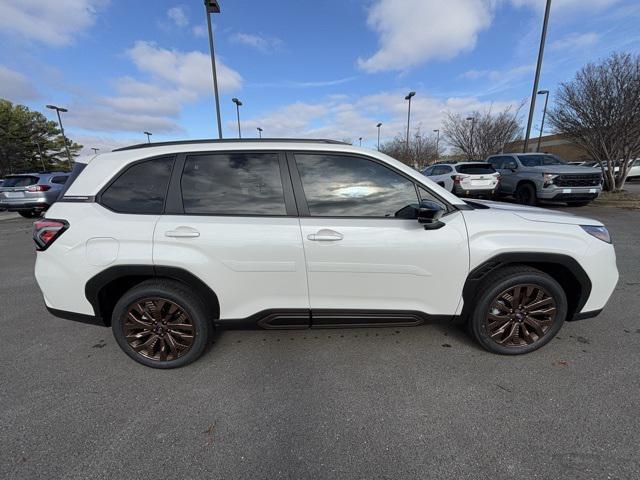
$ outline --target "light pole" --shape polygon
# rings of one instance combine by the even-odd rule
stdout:
[[[261,139],[262,138],[262,134],[263,130],[261,127],[257,127],[257,130],[259,134],[259,138]]]
[[[205,9],[208,29],[209,42],[212,70],[214,93],[217,120],[218,134],[219,139],[223,139],[222,132],[218,87],[215,54],[211,16],[210,15],[214,13],[220,13],[220,7],[217,0],[204,0]]]
[[[239,107],[243,105],[243,104],[239,99],[234,97],[233,99],[232,97],[232,102],[236,104],[237,113],[238,133],[238,137],[242,139],[241,132],[241,127],[240,120]]]
[[[359,146],[362,146],[362,141],[363,137],[359,137]]]
[[[542,65],[546,35],[550,11],[551,5],[551,0],[547,0],[545,10],[538,56],[535,76],[528,119],[523,149],[523,153],[527,152],[533,118],[535,108],[536,96],[538,89],[539,79]]]
[[[150,136],[153,135],[151,132],[146,131],[142,132],[147,136],[148,143],[152,143],[150,141]]]
[[[92,150],[94,151],[94,155],[97,154],[97,153],[100,149],[99,148],[91,147],[91,151]]]
[[[467,121],[471,121],[470,144],[471,150],[471,160],[475,159],[473,158],[475,153],[474,144],[473,139],[474,141],[474,128],[476,121],[475,117],[467,117],[466,119]]]
[[[434,129],[433,132],[437,134],[436,141],[436,159],[438,159],[439,155],[439,134],[440,130],[438,129]]]
[[[376,125],[377,129],[377,146],[378,152],[380,149],[380,136],[382,123],[381,122]]]
[[[405,95],[405,100],[408,100],[408,119],[407,123],[406,144],[406,150],[408,156],[409,148],[409,144],[410,126],[411,104],[411,99],[416,95],[416,91],[411,91],[406,97]]]
[[[549,91],[547,90],[541,90],[536,93],[539,95],[545,95],[545,100],[542,119],[540,130],[537,147],[536,152],[540,151],[541,142],[541,138],[543,134],[544,125],[546,114],[548,102],[549,95]]]
[[[65,113],[69,111],[66,108],[60,107],[50,104],[45,107],[54,110],[56,110],[60,128],[64,143],[66,152],[68,159],[70,169],[73,161],[72,160],[64,130],[61,118],[60,112]]]

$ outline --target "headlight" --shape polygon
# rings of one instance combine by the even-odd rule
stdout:
[[[603,226],[580,225],[582,229],[589,234],[603,241],[608,243],[612,243],[610,234],[607,228]]]
[[[552,184],[554,179],[559,176],[557,174],[545,173],[543,174],[544,182],[545,186]]]

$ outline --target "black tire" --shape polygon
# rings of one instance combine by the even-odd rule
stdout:
[[[515,193],[515,197],[517,202],[524,205],[536,205],[537,201],[536,193],[536,189],[533,184],[527,183],[522,183],[517,186]]]
[[[592,201],[580,201],[578,202],[569,202],[566,204],[570,207],[582,207],[587,205]]]
[[[19,211],[18,214],[25,218],[34,218],[40,215],[36,212],[31,210],[27,211]]]
[[[148,367],[166,369],[182,367],[195,361],[203,354],[210,342],[213,329],[212,319],[203,301],[183,284],[169,280],[147,280],[127,291],[117,302],[112,315],[112,328],[115,339],[123,351],[134,360]],[[144,310],[152,315],[150,320],[143,313],[140,319],[149,324],[158,324],[153,330],[147,329],[138,334],[132,334],[131,325],[128,314],[139,301],[157,299],[156,304],[163,302],[177,306],[185,315],[180,314],[178,319],[172,318],[165,327],[179,323],[191,326],[181,332],[171,330],[158,333],[156,328],[162,329],[160,309],[156,310],[152,303],[153,311]],[[159,357],[161,349],[169,353],[172,349],[168,338],[172,339],[171,344],[175,346],[175,340],[191,343],[188,348],[173,348],[174,355],[164,355],[168,359],[154,358],[137,352],[127,338],[125,330],[130,331],[130,337],[138,335],[141,340],[136,340],[139,348],[142,342],[152,342],[151,350],[157,348]],[[193,332],[193,338],[189,340],[182,340],[189,336],[189,332]],[[168,313],[165,319],[174,314]],[[151,340],[154,335],[157,341]]]
[[[503,268],[489,275],[483,282],[475,298],[473,311],[468,324],[469,330],[482,347],[491,352],[499,354],[512,355],[528,353],[542,347],[552,339],[561,328],[567,315],[567,301],[565,292],[555,279],[540,270],[522,265],[517,265]],[[555,314],[553,319],[544,320],[546,324],[544,333],[538,335],[528,322],[533,320],[528,314],[524,314],[524,319],[512,320],[505,328],[505,334],[500,334],[495,340],[490,334],[491,328],[489,314],[498,310],[491,310],[503,293],[510,289],[523,284],[536,286],[551,297],[555,308]],[[503,345],[498,342],[513,332],[514,328],[517,336]],[[516,307],[517,313],[504,313],[503,318],[514,318],[521,311]],[[529,343],[523,338],[526,331],[533,342]],[[522,344],[512,345],[508,343],[522,340]],[[526,298],[527,289],[524,293],[526,301],[532,298]],[[532,301],[541,302],[534,296]],[[506,302],[501,305],[509,307]],[[545,296],[539,297],[546,301]],[[504,325],[497,322],[493,324]]]

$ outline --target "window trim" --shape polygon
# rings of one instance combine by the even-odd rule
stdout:
[[[391,165],[377,158],[364,154],[347,152],[314,150],[292,150],[286,152],[287,160],[292,181],[300,218],[325,219],[353,219],[384,220],[407,221],[407,218],[393,217],[361,216],[323,216],[311,215],[309,210],[304,191],[301,178],[295,159],[295,155],[327,155],[358,158],[371,161],[389,169],[412,183],[416,192],[416,195],[419,202],[423,200],[418,187],[422,187],[445,206],[446,211],[445,215],[455,212],[458,209],[431,190],[428,186],[419,182],[415,179]]]
[[[169,188],[171,184],[171,180],[175,172],[176,160],[176,154],[163,154],[141,159],[128,163],[115,174],[95,196],[95,202],[104,208],[116,214],[129,215],[163,215],[167,204],[169,193]],[[162,210],[160,213],[135,212],[124,212],[116,210],[104,204],[102,200],[103,194],[123,175],[130,169],[139,164],[159,159],[171,159],[173,162],[169,181],[165,192]]]
[[[215,150],[191,151],[177,154],[177,158],[173,170],[166,199],[164,215],[196,216],[205,217],[238,217],[261,218],[281,218],[298,217],[298,212],[289,174],[286,163],[285,151],[279,150],[269,150],[236,149],[232,150]],[[225,154],[269,154],[277,156],[281,182],[282,182],[285,207],[285,214],[272,214],[268,215],[260,214],[214,213],[185,213],[182,194],[182,179],[187,157],[203,155],[223,155]]]

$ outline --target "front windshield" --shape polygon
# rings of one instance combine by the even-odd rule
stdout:
[[[535,167],[553,165],[566,165],[567,163],[563,160],[553,155],[545,154],[538,155],[518,155],[518,157],[523,166],[528,167]]]

